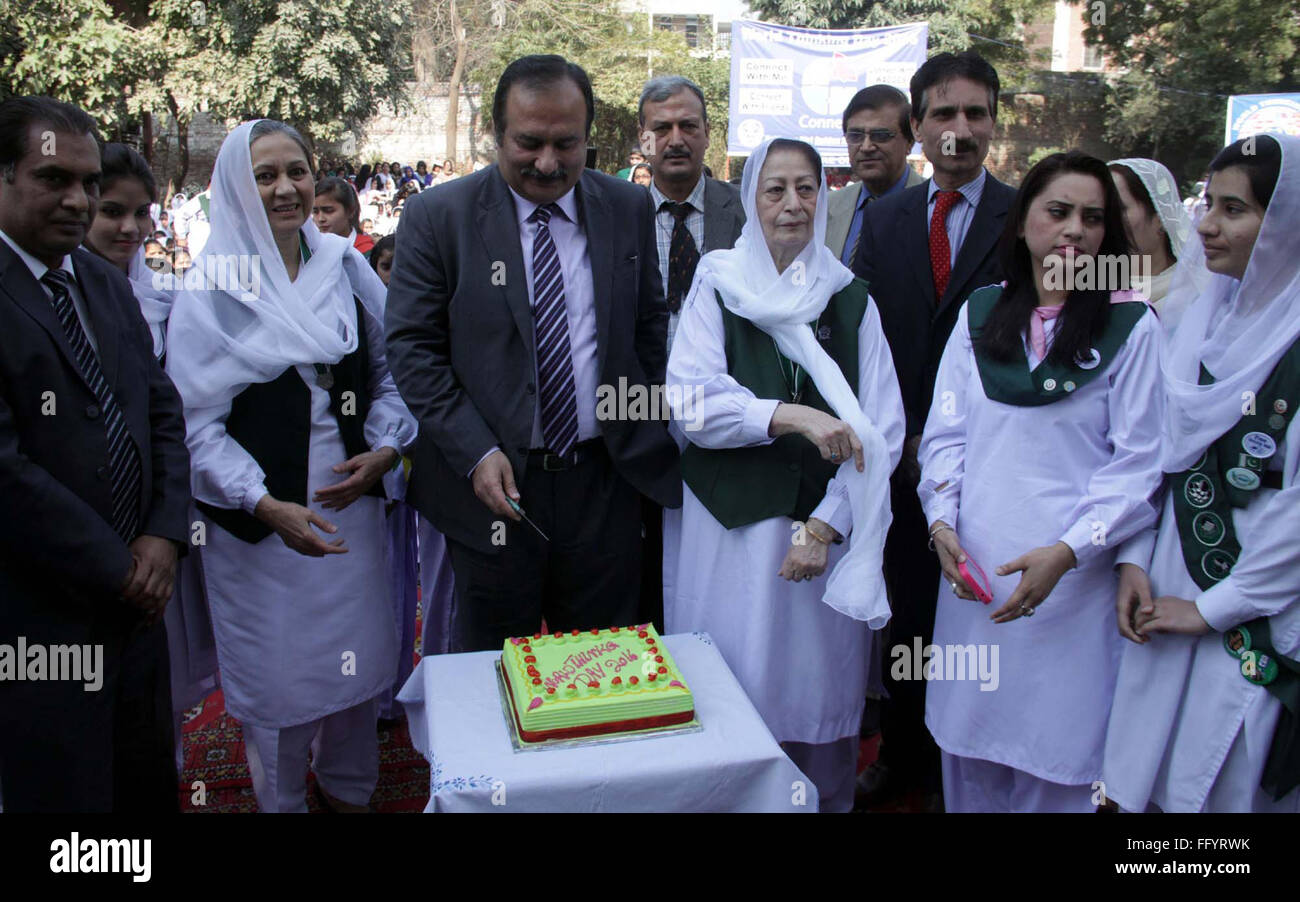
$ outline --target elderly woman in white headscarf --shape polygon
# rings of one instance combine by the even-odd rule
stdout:
[[[1124,158],[1107,163],[1123,206],[1127,237],[1141,264],[1132,274],[1132,288],[1144,294],[1160,316],[1167,332],[1172,332],[1183,311],[1165,305],[1178,261],[1182,258],[1184,245],[1192,231],[1191,218],[1183,204],[1175,180],[1167,168],[1155,160],[1140,158]]]
[[[668,631],[707,630],[778,741],[819,790],[822,810],[850,809],[871,631],[884,625],[890,615],[881,574],[883,543],[890,521],[888,478],[901,454],[905,418],[892,360],[869,291],[824,245],[827,191],[819,154],[804,142],[776,138],[759,147],[747,162],[741,190],[747,221],[734,249],[707,253],[699,263],[670,355],[667,380],[676,434],[687,443],[683,449],[684,503],[680,515],[666,511],[666,547],[665,618]]]
[[[1300,585],[1300,427],[1294,417],[1300,402],[1300,170],[1300,137],[1260,134],[1229,145],[1211,163],[1205,210],[1183,260],[1212,274],[1189,306],[1162,360],[1167,401],[1162,443],[1165,489],[1159,526],[1122,547],[1117,610],[1119,632],[1126,638],[1108,731],[1104,767],[1105,794],[1125,810],[1300,812]]]
[[[315,194],[310,154],[300,134],[280,122],[260,120],[242,124],[227,137],[217,158],[211,191],[211,237],[195,263],[204,284],[179,295],[169,324],[167,370],[184,400],[194,495],[204,516],[206,539],[203,560],[227,708],[242,724],[254,788],[263,811],[305,811],[308,752],[326,805],[337,810],[365,810],[378,779],[377,697],[392,682],[398,638],[384,572],[383,476],[399,462],[399,449],[413,441],[416,427],[386,368],[383,333],[384,285],[346,238],[321,233],[309,219]]]

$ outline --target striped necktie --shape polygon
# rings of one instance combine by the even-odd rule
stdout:
[[[576,396],[563,277],[558,254],[549,229],[549,220],[556,213],[563,214],[555,204],[546,204],[537,208],[528,219],[537,225],[533,249],[533,272],[535,341],[540,388],[541,426],[546,447],[556,455],[567,456],[576,442],[578,434]]]
[[[62,269],[50,269],[40,280],[53,294],[53,307],[63,328],[81,374],[98,400],[108,440],[109,469],[112,482],[112,528],[128,544],[136,537],[139,520],[139,500],[142,477],[141,463],[138,451],[127,429],[125,419],[74,308],[70,287],[73,277]]]

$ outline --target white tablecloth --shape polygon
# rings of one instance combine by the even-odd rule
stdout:
[[[585,747],[516,752],[511,745],[501,707],[494,667],[499,651],[424,657],[397,697],[406,707],[413,743],[431,764],[430,798],[425,812],[557,811],[570,812],[817,812],[817,789],[783,753],[706,633],[662,637],[693,692],[703,731]]]

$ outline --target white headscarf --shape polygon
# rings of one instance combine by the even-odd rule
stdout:
[[[144,318],[150,329],[155,357],[162,357],[165,347],[167,322],[174,302],[174,293],[154,285],[155,272],[147,265],[143,243],[129,262],[128,277]]]
[[[1282,147],[1279,176],[1242,280],[1209,272],[1204,289],[1197,291],[1161,360],[1167,396],[1162,467],[1166,473],[1182,472],[1239,420],[1249,399],[1264,405],[1273,400],[1254,397],[1285,352],[1300,338],[1300,191],[1300,138],[1279,134],[1269,134]],[[1187,245],[1188,273],[1180,272],[1170,295],[1185,292],[1205,259],[1200,235],[1195,233]],[[1198,385],[1201,364],[1216,378],[1212,385]]]
[[[1179,266],[1184,260],[1186,246],[1194,231],[1192,219],[1183,203],[1174,177],[1164,165],[1154,160],[1143,158],[1124,158],[1111,161],[1108,165],[1122,165],[1131,170],[1139,179],[1149,196],[1169,240],[1171,250],[1177,262],[1165,273],[1151,274],[1151,285],[1145,285],[1135,281],[1133,288],[1141,290],[1151,298],[1152,305],[1157,311],[1166,330],[1171,333],[1181,318],[1188,296],[1183,294],[1184,303],[1169,304],[1170,290],[1176,278]],[[1202,279],[1197,288],[1204,287]]]
[[[255,261],[258,277],[252,291],[238,284],[210,285],[197,289],[186,287],[177,297],[169,324],[167,368],[188,409],[223,405],[250,384],[271,381],[290,365],[335,364],[358,347],[358,325],[353,296],[359,297],[367,313],[382,325],[386,290],[366,261],[343,237],[322,234],[308,216],[301,230],[312,255],[291,282],[273,236],[251,166],[250,131],[260,119],[243,123],[227,136],[217,156],[211,187],[210,217],[211,236],[192,266],[206,276],[231,270],[229,264],[217,265],[218,258]]]
[[[865,472],[858,474],[852,458],[842,463],[836,476],[847,485],[853,523],[849,549],[827,579],[825,604],[877,630],[889,620],[889,611],[882,575],[884,539],[891,521],[889,497],[889,453],[883,437],[862,411],[856,392],[847,382],[840,368],[818,343],[810,324],[821,314],[831,297],[851,282],[854,276],[824,244],[827,219],[827,188],[823,172],[817,200],[813,237],[784,272],[778,273],[762,231],[756,201],[761,170],[772,139],[767,140],[746,161],[741,189],[746,222],[733,249],[708,252],[700,260],[692,293],[719,292],[728,310],[746,319],[772,337],[781,353],[804,368],[837,416],[853,428],[864,448]]]

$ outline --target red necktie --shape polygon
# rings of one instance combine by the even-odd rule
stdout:
[[[935,197],[935,206],[930,225],[929,234],[930,259],[934,281],[936,305],[941,302],[951,274],[951,250],[946,229],[946,220],[949,212],[962,195],[958,191],[937,191]]]

